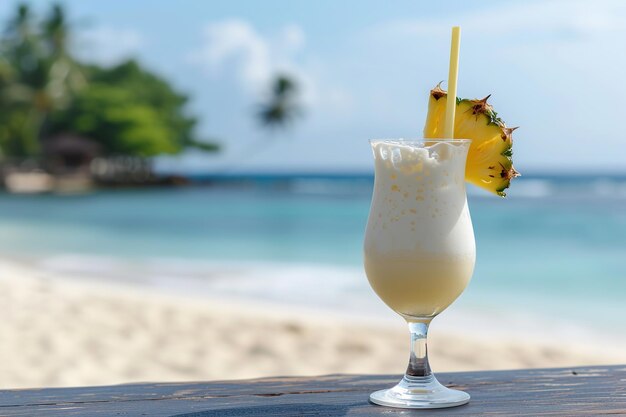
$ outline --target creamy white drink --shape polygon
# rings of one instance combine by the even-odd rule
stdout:
[[[410,321],[427,321],[442,311],[460,295],[467,285],[472,275],[475,259],[475,245],[473,231],[465,194],[465,162],[470,141],[372,141],[375,164],[375,181],[373,197],[366,233],[364,249],[364,263],[367,276],[372,288],[387,305]]]

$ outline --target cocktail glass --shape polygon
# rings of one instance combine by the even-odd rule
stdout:
[[[472,276],[475,260],[475,243],[472,225],[467,203],[465,184],[465,166],[470,139],[431,139],[401,140],[374,140],[370,141],[375,161],[375,182],[364,245],[364,266],[371,287],[386,304],[406,320],[411,334],[410,358],[407,370],[401,381],[392,388],[374,392],[369,396],[372,402],[380,405],[404,408],[436,408],[457,406],[467,403],[470,397],[467,393],[447,388],[437,381],[429,366],[427,352],[427,333],[430,322],[462,293]]]

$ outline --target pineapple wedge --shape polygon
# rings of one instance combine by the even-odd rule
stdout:
[[[507,196],[504,191],[509,187],[511,179],[519,175],[512,165],[512,133],[516,128],[509,128],[497,115],[492,106],[487,103],[488,96],[481,100],[457,99],[454,132],[454,138],[472,139],[467,159],[465,177],[466,181],[503,197]],[[430,93],[428,112],[424,133],[424,138],[443,138],[447,97],[447,93],[437,85]]]

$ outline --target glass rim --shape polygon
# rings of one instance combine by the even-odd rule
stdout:
[[[377,139],[370,139],[368,142],[371,144],[379,143],[410,144],[419,144],[427,142],[433,142],[456,143],[469,143],[473,141],[471,139],[451,138],[411,138],[407,139],[403,138],[379,138]]]

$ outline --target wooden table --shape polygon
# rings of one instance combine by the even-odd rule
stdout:
[[[285,416],[545,416],[571,416],[626,415],[626,365],[621,366],[438,374],[440,381],[449,386],[466,390],[473,396],[470,404],[454,408],[434,410],[405,410],[380,407],[368,403],[368,394],[372,391],[393,385],[400,376],[335,375],[319,377],[293,378],[269,378],[253,380],[198,383],[168,383],[124,385],[86,388],[67,388],[0,391],[0,416],[174,416],[178,417]]]

